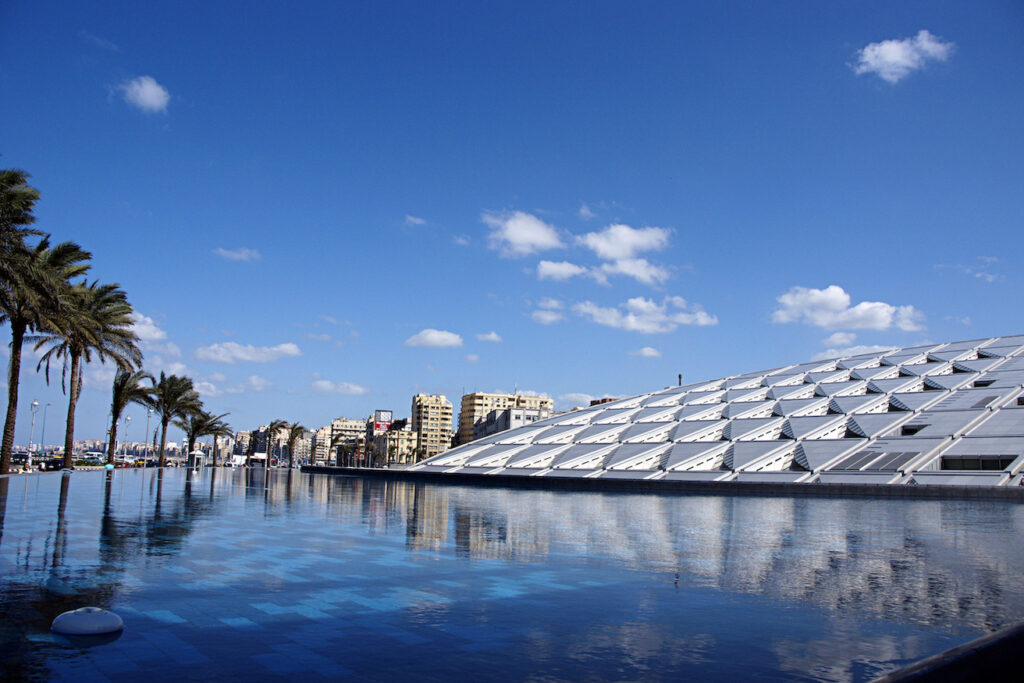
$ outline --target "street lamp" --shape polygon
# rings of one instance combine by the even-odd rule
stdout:
[[[149,432],[150,420],[154,411],[153,412],[153,408],[147,408],[147,421],[146,430],[144,434],[144,441],[146,441],[146,459],[148,460],[149,456],[148,441],[147,442]]]
[[[26,463],[29,469],[31,467],[31,458],[34,433],[34,426],[36,415],[39,409],[40,404],[39,404],[38,400],[33,400],[31,404],[31,411],[32,417],[31,421],[30,436]]]
[[[45,432],[47,411],[48,407],[53,404],[47,402],[44,407],[43,413],[44,412],[42,424],[41,435],[40,452],[42,455],[45,450]]]
[[[122,462],[127,459],[128,440],[127,436],[128,428],[130,425],[132,418],[126,415],[124,421],[124,430],[123,455]]]

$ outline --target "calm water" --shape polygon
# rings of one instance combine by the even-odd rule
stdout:
[[[0,479],[0,677],[88,679],[334,678],[382,679],[649,680],[698,676],[706,680],[865,680],[1024,618],[1024,505],[1001,502],[643,495],[531,491],[385,482],[278,471],[265,483],[263,471],[136,470],[24,476]],[[85,605],[108,606],[126,619],[122,637],[103,644],[72,642],[47,630],[56,614]]]

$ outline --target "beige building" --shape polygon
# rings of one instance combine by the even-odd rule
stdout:
[[[332,430],[332,425],[327,425],[318,429],[313,432],[311,448],[311,464],[326,464],[333,460],[333,455],[330,451],[330,446]]]
[[[418,435],[419,459],[425,459],[444,451],[450,448],[453,417],[453,406],[444,395],[429,395],[420,393],[414,396],[412,400],[411,421],[411,429]]]
[[[500,411],[510,408],[523,408],[532,410],[553,412],[553,399],[549,397],[527,396],[516,394],[495,394],[478,392],[462,396],[458,436],[458,444],[470,443],[474,438],[474,425],[485,420],[488,414],[496,410]]]
[[[364,420],[356,420],[339,417],[331,423],[331,441],[337,437],[335,453],[331,454],[332,460],[337,457],[339,463],[350,466],[358,464],[364,453],[365,445],[366,424]],[[344,448],[345,454],[337,452]]]
[[[416,432],[408,428],[380,432],[375,435],[373,441],[373,458],[374,462],[394,464],[410,464],[416,462],[416,453],[418,442],[418,436]]]

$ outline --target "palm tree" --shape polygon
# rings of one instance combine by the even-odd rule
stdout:
[[[285,421],[280,419],[275,419],[270,422],[266,431],[267,456],[266,467],[269,468],[271,463],[273,441],[277,434],[280,430],[288,428],[289,424]]]
[[[8,376],[8,403],[2,443],[0,447],[0,474],[8,474],[13,443],[19,390],[22,349],[28,331],[46,329],[65,306],[65,301],[71,288],[70,279],[86,274],[90,254],[71,242],[63,242],[51,248],[48,239],[44,238],[32,249],[11,250],[0,248],[4,270],[9,266],[16,268],[13,277],[0,276],[0,324],[7,321],[11,327],[11,346]]]
[[[258,441],[257,436],[257,430],[253,430],[250,434],[246,455],[246,466],[247,468],[251,466],[251,461],[256,451]]]
[[[197,439],[207,435],[207,426],[212,415],[201,409],[195,412],[175,417],[171,422],[185,433],[187,446],[185,452],[186,456],[193,452]]]
[[[340,456],[338,450],[340,446],[342,452],[346,451],[346,434],[339,432],[332,435],[330,446],[330,452],[334,452],[335,456],[335,466],[341,466]],[[330,463],[330,459],[328,456],[328,466]]]
[[[0,279],[6,282],[16,278],[18,273],[17,263],[6,260],[8,256],[16,255],[24,249],[24,239],[30,236],[43,234],[39,231],[24,227],[34,223],[35,218],[32,212],[39,197],[39,191],[27,184],[29,174],[16,169],[0,169],[0,255]]]
[[[116,373],[113,383],[111,411],[110,438],[108,448],[107,464],[113,464],[117,438],[117,426],[121,415],[126,407],[131,403],[146,405],[151,389],[143,384],[144,380],[154,381],[153,377],[148,372],[138,371],[122,371]]]
[[[230,431],[222,419],[228,414],[214,415],[204,410],[173,419],[174,424],[185,432],[187,443],[187,452],[190,453],[194,450],[197,439],[206,436],[214,435],[215,439],[214,447],[216,448],[216,432],[227,428],[229,435]]]
[[[36,369],[45,365],[47,383],[51,363],[59,358],[63,361],[62,386],[67,378],[69,400],[65,438],[64,467],[71,468],[73,461],[73,443],[76,405],[81,391],[83,363],[91,361],[94,353],[99,361],[111,360],[122,370],[129,370],[141,365],[142,355],[134,329],[133,311],[123,291],[115,284],[100,285],[97,281],[90,285],[80,284],[72,286],[65,306],[35,340],[37,349],[46,348]]]
[[[230,437],[234,434],[229,425],[222,419],[230,413],[226,413],[219,416],[212,416],[208,429],[208,435],[213,437],[213,459],[212,463],[213,467],[218,467],[218,439],[221,437]]]
[[[155,382],[147,405],[152,408],[160,416],[161,434],[158,465],[163,468],[166,463],[165,455],[167,431],[168,426],[173,419],[186,417],[194,413],[198,413],[202,408],[200,397],[194,388],[190,378],[173,375],[167,376],[162,371],[159,381]]]
[[[295,443],[307,429],[299,423],[296,422],[290,425],[287,437],[289,470],[293,467],[293,454]]]

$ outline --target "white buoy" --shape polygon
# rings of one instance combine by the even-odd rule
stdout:
[[[51,630],[57,633],[65,635],[95,635],[106,634],[121,631],[124,627],[123,619],[115,613],[98,607],[84,607],[79,609],[61,613],[52,623]]]

